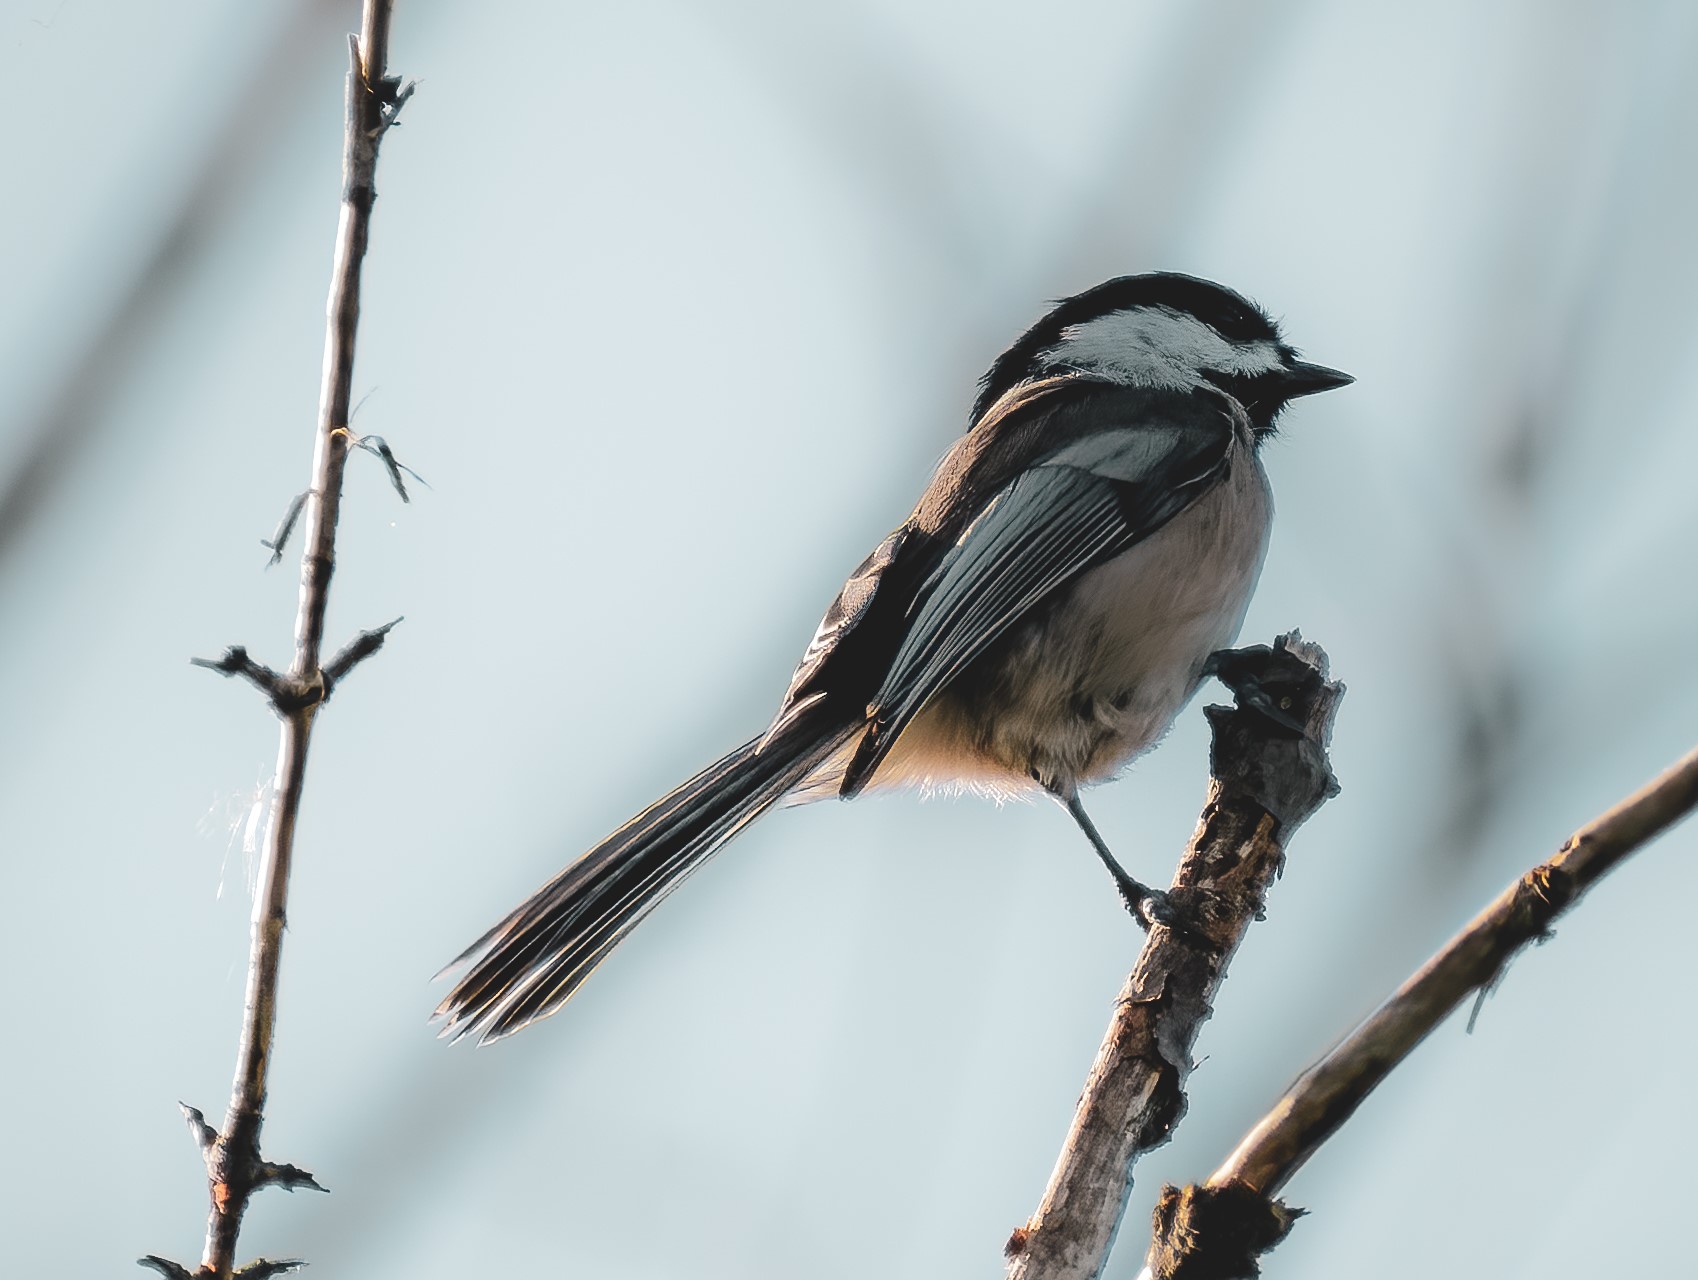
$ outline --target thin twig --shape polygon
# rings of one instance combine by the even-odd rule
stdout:
[[[1186,1107],[1183,1089],[1192,1066],[1191,1050],[1229,962],[1252,921],[1261,917],[1267,891],[1283,865],[1285,840],[1337,789],[1324,751],[1343,686],[1326,681],[1326,655],[1294,634],[1246,661],[1257,670],[1263,690],[1287,689],[1281,709],[1306,726],[1306,737],[1297,737],[1256,711],[1208,708],[1214,735],[1211,783],[1205,810],[1170,889],[1184,929],[1154,928],[1117,1001],[1112,1020],[1084,1088],[1068,1138],[1036,1214],[1007,1242],[1009,1280],[1086,1280],[1101,1273],[1130,1190],[1132,1165],[1141,1153],[1166,1142]]]
[[[411,502],[401,473],[412,476],[415,480],[429,488],[428,482],[413,469],[400,462],[385,439],[378,435],[359,436],[350,434],[350,444],[379,458],[384,465],[392,485],[403,502]]]
[[[1300,1078],[1204,1184],[1204,1190],[1247,1189],[1255,1193],[1264,1213],[1272,1198],[1406,1056],[1473,993],[1488,991],[1501,977],[1508,964],[1527,944],[1548,938],[1551,925],[1595,883],[1634,852],[1698,808],[1698,749],[1694,749],[1652,782],[1570,836],[1555,856],[1535,867],[1508,888],[1434,956],[1354,1032]],[[1185,1274],[1212,1278],[1254,1274],[1240,1263],[1238,1269],[1188,1270]],[[1183,1260],[1186,1251],[1159,1240],[1153,1250]],[[1151,1265],[1143,1274],[1165,1278],[1174,1271]],[[1192,1245],[1210,1233],[1191,1229]]]
[[[252,659],[245,647],[239,645],[229,647],[220,659],[191,658],[189,663],[230,676],[241,676],[263,692],[275,706],[283,695],[286,681],[283,675]]]
[[[214,240],[246,206],[263,165],[255,159],[266,154],[297,114],[293,109],[325,36],[343,26],[335,6],[324,4],[281,5],[270,39],[239,72],[245,101],[267,104],[263,111],[236,109],[212,114],[213,135],[200,152],[186,181],[168,195],[173,204],[147,234],[140,219],[126,225],[125,245],[139,249],[128,279],[114,261],[109,301],[81,329],[78,346],[63,363],[38,412],[9,416],[6,426],[9,465],[0,480],[0,562],[24,545],[23,533],[39,518],[83,451],[104,446],[120,415],[111,409],[136,366],[149,357],[161,318],[181,304],[198,259],[183,246]]]
[[[324,667],[322,673],[325,691],[324,695],[327,700],[335,685],[359,663],[379,650],[383,645],[388,632],[405,619],[400,617],[377,628],[365,630],[336,653]]]
[[[273,567],[281,562],[285,548],[309,496],[306,491],[294,496],[270,539],[261,539],[260,544],[272,552],[266,567]]]
[[[352,62],[347,84],[344,184],[328,306],[327,333],[311,485],[306,500],[306,526],[293,662],[286,673],[273,672],[234,647],[219,661],[195,660],[227,674],[243,676],[265,690],[282,723],[273,799],[254,906],[244,1015],[231,1100],[222,1127],[214,1132],[194,1108],[184,1110],[205,1157],[212,1200],[198,1278],[269,1277],[297,1268],[296,1260],[257,1260],[238,1270],[233,1262],[242,1220],[253,1192],[263,1186],[322,1189],[306,1170],[261,1159],[260,1140],[274,1031],[286,898],[312,725],[334,679],[379,646],[390,625],[364,634],[333,660],[334,671],[320,666],[338,513],[349,446],[348,420],[362,268],[374,200],[378,143],[404,96],[385,72],[391,0],[365,0],[361,34],[350,38]],[[171,1276],[192,1274],[152,1254],[141,1262]]]

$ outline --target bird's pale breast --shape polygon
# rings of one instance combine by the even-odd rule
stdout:
[[[1045,608],[1017,626],[931,702],[905,731],[873,778],[873,786],[918,785],[928,790],[972,790],[1002,796],[1031,791],[1035,783],[1064,793],[1077,784],[1105,780],[1158,740],[1198,686],[1208,655],[1232,642],[1243,620],[1266,550],[1271,501],[1267,479],[1246,433],[1235,443],[1224,480],[1151,535],[1114,559],[1085,573]]]

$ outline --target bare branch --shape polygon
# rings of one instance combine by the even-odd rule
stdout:
[[[1087,1280],[1101,1272],[1129,1192],[1133,1161],[1166,1141],[1185,1110],[1184,1085],[1192,1067],[1191,1050],[1228,964],[1252,921],[1261,917],[1268,888],[1283,866],[1285,841],[1337,788],[1324,751],[1343,688],[1326,680],[1326,655],[1293,633],[1268,649],[1241,652],[1233,676],[1261,691],[1282,690],[1276,709],[1302,723],[1302,736],[1255,709],[1208,708],[1214,735],[1211,784],[1202,817],[1169,890],[1185,924],[1183,931],[1155,926],[1115,1005],[1113,1018],[1087,1080],[1069,1135],[1039,1209],[1008,1243],[1009,1280]]]
[[[1526,873],[1473,920],[1358,1029],[1296,1083],[1272,1114],[1251,1133],[1209,1182],[1242,1181],[1268,1194],[1277,1191],[1403,1057],[1473,992],[1494,983],[1510,960],[1529,943],[1546,938],[1554,921],[1622,860],[1698,807],[1698,752],[1697,748],[1649,784],[1573,834],[1555,856]]]
[[[184,1107],[207,1164],[211,1205],[202,1260],[193,1277],[225,1280],[236,1274],[257,1280],[297,1269],[298,1260],[258,1260],[237,1271],[233,1259],[243,1217],[253,1192],[265,1186],[323,1189],[305,1169],[261,1159],[260,1144],[273,1039],[287,891],[311,732],[316,714],[336,679],[379,647],[392,624],[363,634],[322,670],[320,661],[329,586],[335,562],[335,535],[350,436],[347,430],[362,268],[374,200],[378,142],[407,95],[385,72],[391,0],[365,0],[361,36],[351,38],[352,63],[347,83],[343,192],[328,306],[327,333],[311,483],[304,498],[305,538],[293,660],[287,673],[272,672],[235,646],[220,661],[194,660],[227,675],[240,675],[264,689],[283,721],[272,804],[253,912],[244,1016],[230,1104],[221,1127],[215,1132],[196,1109]],[[150,1255],[140,1261],[173,1278],[191,1274],[179,1265]],[[292,510],[272,541],[277,552],[295,520]]]
[[[1603,876],[1644,845],[1698,808],[1698,752],[1696,748],[1649,784],[1570,836],[1555,856],[1526,872],[1451,940],[1351,1035],[1304,1074],[1203,1185],[1209,1190],[1237,1188],[1254,1215],[1284,1208],[1271,1199],[1315,1152],[1345,1122],[1379,1083],[1434,1029],[1472,994],[1489,992],[1514,957],[1531,942],[1548,939],[1552,924]],[[1211,1243],[1206,1234],[1193,1232],[1185,1244],[1158,1236],[1150,1257],[1166,1259],[1167,1271],[1148,1266],[1145,1274],[1162,1280],[1182,1273],[1173,1266]],[[1183,1271],[1188,1276],[1226,1279],[1256,1273],[1242,1258],[1235,1269]],[[1239,1229],[1235,1223],[1222,1223],[1218,1230],[1229,1235]]]

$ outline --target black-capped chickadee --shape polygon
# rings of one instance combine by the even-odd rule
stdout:
[[[1137,916],[1162,919],[1163,900],[1121,869],[1081,808],[1078,787],[1107,779],[1158,740],[1241,625],[1267,546],[1273,504],[1258,451],[1289,399],[1349,384],[1349,375],[1300,360],[1265,313],[1235,292],[1198,278],[1166,273],[1116,278],[1058,304],[997,359],[985,377],[966,433],[945,457],[912,513],[853,573],[817,628],[771,726],[642,811],[518,906],[454,962],[470,966],[438,1009],[446,1035],[497,1039],[557,1010],[606,955],[690,873],[774,803],[904,785],[1008,795],[1042,789],[1070,809]]]

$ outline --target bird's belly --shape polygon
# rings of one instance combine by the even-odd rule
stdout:
[[[1242,623],[1265,553],[1270,501],[1264,476],[1250,449],[1241,451],[1224,482],[1132,549],[1086,573],[1004,636],[927,706],[901,736],[874,778],[876,784],[917,783],[932,790],[962,788],[1007,795],[1042,787],[1059,792],[1110,777],[1161,737],[1199,684],[1207,656],[1231,643]]]

